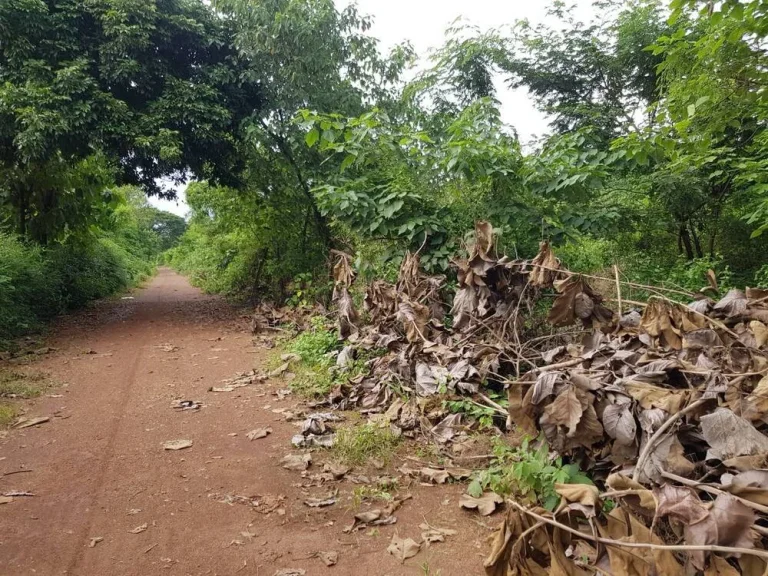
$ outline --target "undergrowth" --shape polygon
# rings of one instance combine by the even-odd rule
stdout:
[[[0,403],[0,429],[9,427],[13,423],[16,418],[18,413],[16,407],[9,403]]]
[[[538,448],[533,448],[526,438],[518,448],[512,447],[502,442],[497,442],[493,450],[494,458],[489,468],[478,473],[468,487],[468,493],[478,498],[484,490],[489,489],[501,495],[513,495],[541,505],[549,510],[554,510],[561,499],[555,491],[555,484],[592,484],[591,480],[579,468],[577,464],[564,464],[562,458],[551,455],[548,444],[541,438]]]
[[[353,465],[362,465],[374,459],[379,460],[385,464],[391,459],[399,443],[400,439],[392,433],[389,428],[382,428],[369,423],[358,426],[342,428],[337,431],[334,444],[331,450],[335,457],[343,463]]]
[[[40,372],[24,372],[12,370],[4,370],[0,372],[0,398],[16,398],[25,399],[34,398],[39,396],[52,385],[50,378],[47,374]]]

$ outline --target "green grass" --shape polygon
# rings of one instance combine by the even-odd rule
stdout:
[[[2,370],[0,373],[0,398],[17,398],[26,399],[38,397],[46,390],[52,386],[49,375],[41,372],[25,372],[13,370]]]
[[[363,465],[373,459],[378,459],[386,464],[390,461],[400,441],[388,428],[381,428],[371,424],[363,424],[358,426],[342,428],[337,431],[334,445],[331,449],[335,457],[343,463],[351,465]]]
[[[17,411],[16,407],[11,404],[7,403],[0,403],[0,429],[10,427],[15,420],[17,416]]]

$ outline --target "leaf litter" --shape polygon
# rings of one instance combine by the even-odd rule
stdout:
[[[457,261],[458,290],[448,310],[444,277],[422,274],[418,254],[406,253],[395,284],[376,279],[365,290],[366,325],[355,309],[349,292],[355,279],[349,255],[335,252],[334,291],[340,337],[346,338],[345,358],[365,357],[360,351],[387,350],[365,362],[365,370],[333,389],[326,400],[330,408],[361,411],[372,422],[405,437],[426,437],[451,450],[464,444],[479,427],[476,417],[447,411],[443,398],[456,399],[483,407],[497,429],[544,440],[553,452],[588,473],[596,486],[555,485],[561,503],[552,512],[511,498],[484,569],[493,576],[602,573],[623,574],[763,574],[768,566],[768,477],[768,290],[731,290],[718,302],[694,293],[689,303],[679,302],[681,292],[645,286],[653,296],[645,303],[625,302],[617,314],[606,305],[605,289],[595,290],[584,277],[564,270],[545,241],[533,260],[499,257],[491,224],[478,222],[466,259]],[[505,500],[492,492],[461,498],[461,505],[491,515]],[[548,333],[539,322],[534,331],[528,321],[541,298],[551,298]],[[358,513],[348,531],[391,519],[381,509]],[[421,544],[396,537],[387,550],[401,560],[419,551]],[[448,480],[441,469],[425,467],[414,472],[423,482],[440,483]],[[507,407],[482,391],[489,389],[506,395]]]

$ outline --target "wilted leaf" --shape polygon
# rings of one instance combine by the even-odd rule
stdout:
[[[480,514],[484,516],[487,516],[493,513],[496,509],[497,505],[503,503],[503,498],[494,492],[488,492],[477,498],[466,494],[462,495],[459,502],[461,507],[469,509],[477,509]]]
[[[317,555],[323,562],[327,567],[333,566],[337,564],[339,555],[337,551],[322,551],[317,553]]]
[[[561,425],[567,427],[567,434],[570,438],[574,435],[583,413],[583,409],[580,401],[574,392],[572,387],[568,387],[555,398],[555,400],[544,409],[544,414],[541,420],[543,424]]]
[[[387,552],[391,554],[400,561],[403,562],[407,559],[413,557],[420,551],[421,545],[410,538],[402,539],[396,534],[394,534],[390,544],[387,549]]]
[[[737,456],[749,455],[768,452],[768,438],[757,430],[746,420],[738,416],[726,408],[718,408],[712,413],[701,417],[700,421],[701,425],[702,435],[710,447],[707,458],[715,458],[723,460]]]
[[[631,403],[625,403],[623,404],[612,404],[607,406],[603,413],[603,425],[606,432],[620,444],[625,445],[630,445],[634,443],[636,436],[637,428],[635,419],[632,410]]]
[[[305,453],[307,454],[287,454],[281,461],[282,467],[290,470],[301,471],[306,470],[312,462],[311,454]]]
[[[268,436],[272,432],[272,428],[266,427],[268,428],[261,428],[255,429],[247,433],[246,437],[250,440],[260,439]]]
[[[177,440],[173,440],[167,441],[163,444],[163,449],[168,450],[175,451],[185,449],[190,447],[193,445],[193,441],[184,439]]]
[[[420,476],[425,480],[435,484],[443,484],[447,481],[450,476],[446,470],[442,470],[425,467],[420,470]]]

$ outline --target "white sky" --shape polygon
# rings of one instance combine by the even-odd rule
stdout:
[[[526,18],[533,24],[546,21],[546,9],[551,0],[357,0],[360,12],[374,16],[374,21],[370,34],[378,38],[384,51],[405,40],[409,40],[420,57],[426,59],[430,48],[439,47],[443,42],[445,29],[458,17],[482,29],[497,28],[512,24],[517,20]],[[538,111],[526,90],[510,90],[499,80],[497,87],[503,120],[515,128],[522,142],[530,141],[533,136],[544,134],[547,128],[546,118]],[[184,216],[188,210],[183,190],[178,190],[178,200],[170,201],[150,198],[150,203],[158,208]],[[572,0],[577,6],[576,14],[583,20],[589,20],[594,13],[591,0]],[[343,9],[351,0],[335,0],[338,7]]]

